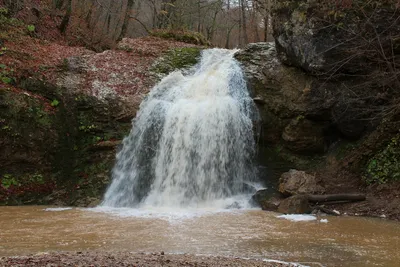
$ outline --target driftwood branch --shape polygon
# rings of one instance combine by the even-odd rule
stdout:
[[[326,195],[308,195],[308,199],[310,202],[319,203],[323,202],[342,201],[347,201],[351,202],[356,201],[364,201],[366,198],[365,194],[328,194]]]

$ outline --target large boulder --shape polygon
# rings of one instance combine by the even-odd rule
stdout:
[[[251,201],[253,205],[261,207],[263,211],[264,210],[273,211],[277,211],[278,208],[283,197],[279,192],[273,192],[270,190],[266,189],[263,189],[259,190],[252,196]]]
[[[303,171],[293,170],[293,169],[288,172],[284,173],[280,178],[279,183],[280,183],[279,187],[279,191],[286,196],[304,194],[321,194],[325,192],[325,188],[321,185],[321,181],[313,175],[307,173]]]
[[[278,212],[286,214],[304,214],[311,213],[312,210],[309,204],[308,199],[306,195],[297,195],[285,199],[281,202],[278,208]]]

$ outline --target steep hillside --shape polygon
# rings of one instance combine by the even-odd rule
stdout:
[[[40,15],[34,26],[26,10],[12,14],[10,10],[4,7],[0,8],[0,132],[0,204],[20,204],[51,203],[85,205],[97,203],[109,181],[109,173],[113,165],[116,148],[123,138],[131,130],[131,122],[143,97],[160,77],[170,70],[195,63],[201,49],[194,45],[152,37],[133,39],[123,39],[114,49],[98,53],[79,46],[69,46],[49,14],[49,10],[42,6],[27,7],[28,11],[35,13],[37,9]],[[164,56],[169,59],[165,63],[160,57]]]

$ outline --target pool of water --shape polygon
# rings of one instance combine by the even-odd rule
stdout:
[[[53,251],[117,251],[183,253],[210,255],[235,256],[239,257],[271,259],[301,263],[305,265],[316,266],[399,266],[400,258],[400,223],[376,219],[352,217],[329,217],[307,218],[314,220],[294,222],[283,218],[278,218],[279,214],[255,210],[233,210],[229,211],[203,210],[198,211],[114,209],[103,208],[89,209],[62,209],[39,206],[27,207],[0,207],[0,256],[14,256]]]

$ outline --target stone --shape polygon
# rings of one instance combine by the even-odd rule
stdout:
[[[74,73],[83,73],[87,68],[87,64],[83,58],[79,56],[73,56],[75,57],[71,57],[64,59],[64,66],[65,70]]]
[[[282,195],[278,192],[272,192],[271,190],[267,189],[262,189],[260,190],[259,190],[253,195],[251,199],[251,203],[256,206],[258,206],[262,208],[262,210],[273,211],[277,211],[278,208],[281,200],[283,199]]]
[[[291,121],[285,128],[282,135],[282,138],[285,142],[285,146],[292,151],[303,154],[312,153],[322,153],[326,150],[325,139],[323,130],[323,126],[304,118],[303,116],[299,116],[296,118],[291,120]]]
[[[373,3],[365,5],[362,9],[350,7],[344,8],[337,5],[330,6],[326,1],[292,0],[278,1],[274,7],[273,26],[273,32],[279,59],[286,64],[302,68],[305,72],[331,75],[341,73],[369,73],[380,66],[374,63],[374,53],[381,53],[373,50],[369,57],[364,53],[355,53],[355,47],[360,51],[370,49],[376,45],[389,54],[391,45],[390,36],[396,36],[400,30],[400,24],[395,21],[396,7],[393,0],[393,5],[382,5],[378,8],[374,8]],[[396,39],[393,43],[400,43],[400,39]],[[378,33],[380,38],[375,38]]]
[[[304,100],[305,94],[310,85],[311,80],[301,71],[284,65],[278,60],[274,43],[254,43],[247,46],[235,54],[235,58],[241,63],[249,88],[250,92],[258,107],[261,119],[262,139],[269,143],[275,143],[280,140],[283,129],[291,118],[295,117],[299,114],[304,113],[308,108]]]
[[[88,198],[87,201],[89,204],[87,206],[88,208],[92,208],[97,206],[100,205],[101,201],[100,199],[96,198],[91,197],[93,198]]]
[[[320,179],[317,179],[314,175],[308,174],[303,171],[293,170],[293,169],[288,172],[282,174],[279,181],[279,191],[286,196],[305,194],[323,194],[325,191],[324,187],[320,185],[321,183]]]
[[[308,199],[306,195],[296,195],[285,199],[281,201],[281,202],[278,208],[278,212],[286,214],[307,214],[312,212],[311,208],[309,204]]]

